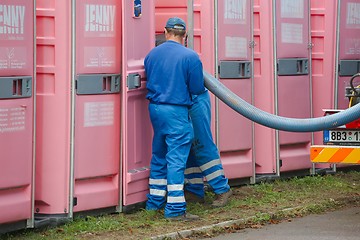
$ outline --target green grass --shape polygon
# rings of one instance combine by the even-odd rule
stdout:
[[[177,223],[169,222],[163,218],[163,212],[139,210],[131,214],[113,214],[97,217],[90,216],[76,219],[72,222],[53,228],[23,230],[15,233],[0,235],[0,239],[8,240],[46,240],[50,240],[109,239],[130,239],[148,239],[152,236],[203,226],[229,220],[240,219],[250,219],[245,224],[260,224],[286,218],[302,216],[307,214],[323,212],[353,204],[360,204],[360,172],[353,171],[346,173],[338,173],[334,175],[298,177],[285,180],[277,180],[273,182],[237,187],[233,187],[234,195],[226,207],[215,209],[211,208],[208,204],[204,205],[198,204],[188,204],[188,211],[200,216],[203,220],[192,223]],[[214,228],[214,229],[196,234],[203,236],[212,236],[222,232],[224,228]],[[206,200],[209,204],[215,195],[211,193],[207,193]],[[238,226],[233,228],[244,228],[244,226]]]

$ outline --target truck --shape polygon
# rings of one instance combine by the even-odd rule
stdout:
[[[310,147],[310,158],[311,162],[316,163],[341,164],[360,164],[360,119],[351,122],[333,129],[328,129],[323,131],[323,145],[314,145]],[[360,85],[354,86],[353,81],[358,77],[360,77],[360,72],[351,77],[350,82],[350,86],[345,88],[345,95],[349,100],[349,108],[360,102]],[[344,110],[336,109],[324,109],[324,114],[327,115],[336,113]]]

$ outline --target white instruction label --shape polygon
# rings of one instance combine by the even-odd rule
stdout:
[[[84,108],[84,127],[109,126],[114,124],[114,102],[86,102]]]
[[[21,131],[25,130],[25,126],[26,118],[25,108],[19,107],[14,107],[12,108],[0,108],[0,134],[6,132],[14,132]]]
[[[301,44],[304,42],[303,39],[303,25],[301,24],[281,23],[281,42],[284,43],[288,43]]]
[[[346,23],[348,28],[360,28],[360,3],[356,3],[352,2],[347,4],[347,10]]]
[[[245,24],[246,22],[246,10],[247,12],[246,5],[247,0],[225,0],[224,3],[224,23],[227,24]]]
[[[281,18],[304,18],[304,0],[282,0],[281,3]]]
[[[242,58],[246,58],[247,56],[247,47],[248,49],[247,39],[242,37],[233,37],[227,36],[225,39],[225,56],[227,57]]]

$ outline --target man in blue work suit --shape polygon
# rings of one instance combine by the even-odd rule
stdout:
[[[190,116],[192,121],[194,132],[194,138],[185,173],[185,195],[187,201],[204,203],[204,183],[203,178],[205,177],[208,183],[216,195],[212,205],[214,207],[224,207],[228,202],[232,192],[228,183],[228,179],[225,177],[218,149],[213,140],[211,129],[211,106],[210,97],[208,91],[206,91],[202,94],[192,96],[193,100],[193,104],[190,109]]]
[[[203,94],[197,95],[192,95],[193,103],[190,109],[190,118],[191,116],[194,132],[194,138],[190,152],[185,172],[185,195],[186,201],[204,203],[204,183],[203,178],[205,177],[208,183],[216,195],[212,205],[214,207],[221,207],[227,204],[232,194],[227,178],[225,177],[218,149],[213,140],[211,130],[211,104],[208,89]],[[157,46],[165,42],[163,39],[164,35],[157,35],[156,44]]]
[[[193,138],[193,131],[189,115],[189,108],[192,104],[191,94],[200,94],[205,91],[202,64],[197,53],[192,50],[187,48],[182,45],[183,40],[186,33],[186,26],[184,21],[177,17],[168,19],[165,28],[165,34],[166,42],[151,50],[144,60],[144,64],[147,77],[147,86],[148,92],[145,98],[149,99],[149,113],[154,132],[152,147],[152,157],[150,165],[149,193],[146,205],[146,210],[156,210],[160,209],[165,205],[164,216],[170,220],[193,220],[198,219],[198,216],[186,213],[186,204],[184,194],[184,173]]]

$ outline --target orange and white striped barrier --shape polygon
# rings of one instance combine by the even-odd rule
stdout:
[[[360,146],[329,146],[319,145],[315,145],[310,147],[310,158],[311,162],[318,163],[333,163],[354,164],[360,164]]]

